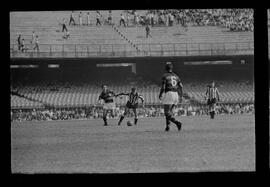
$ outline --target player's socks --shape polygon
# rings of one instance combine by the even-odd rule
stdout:
[[[135,126],[137,124],[138,118],[135,118],[134,121]]]
[[[168,116],[166,116],[166,126],[165,131],[169,131],[170,119],[170,117]]]
[[[175,119],[176,118],[171,117],[171,119],[170,119],[177,127],[180,132],[182,126],[182,125],[183,124]]]
[[[124,118],[124,116],[121,116],[119,121],[118,124],[119,125],[120,125]]]
[[[103,117],[104,125],[105,126],[109,125],[107,124],[107,120],[106,117]]]
[[[210,113],[211,119],[214,119],[214,112],[212,110]]]

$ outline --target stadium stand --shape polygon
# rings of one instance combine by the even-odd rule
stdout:
[[[43,104],[39,102],[35,102],[25,98],[14,95],[11,95],[10,102],[11,100],[11,108],[15,108],[13,109],[20,108],[42,108],[43,106]]]
[[[253,53],[253,32],[234,32],[229,30],[226,20],[223,16],[219,16],[216,20],[224,20],[222,21],[216,21],[215,24],[204,20],[210,20],[218,14],[228,15],[226,11],[219,13],[212,13],[211,10],[203,11],[198,10],[190,13],[186,13],[189,27],[187,32],[183,32],[181,24],[176,24],[172,26],[165,26],[156,25],[151,28],[153,38],[145,38],[145,28],[143,25],[143,21],[139,27],[134,27],[132,23],[132,14],[130,20],[131,24],[127,27],[118,27],[121,11],[112,11],[114,25],[95,26],[95,11],[90,13],[93,26],[67,26],[72,36],[68,39],[63,39],[63,34],[61,31],[61,23],[63,18],[69,19],[70,12],[64,11],[56,12],[11,12],[10,17],[10,37],[11,51],[17,51],[16,39],[20,33],[26,41],[27,52],[32,52],[33,45],[30,43],[32,31],[35,31],[39,38],[40,52],[60,52],[64,51],[68,53],[74,52],[89,53],[99,56],[101,52],[107,53],[114,52],[114,55],[124,55],[120,52],[135,52],[142,51],[144,55],[161,55],[161,52],[175,52],[166,55],[184,55],[188,52],[189,56],[194,51],[206,52],[210,50],[222,51],[227,50],[228,53],[239,50],[242,53],[246,52]],[[249,24],[253,25],[253,12],[246,13],[243,11],[240,15],[250,22]],[[142,20],[149,14],[145,11],[137,11]],[[208,22],[201,26],[193,25],[202,16],[202,22]],[[100,11],[104,22],[109,11]],[[85,16],[87,11],[82,11],[82,14]],[[238,21],[230,20],[230,24]],[[236,13],[229,13],[229,15],[234,14],[239,15]],[[134,53],[140,56],[141,53]],[[84,16],[83,22],[86,21]],[[244,29],[246,26],[242,24]],[[75,14],[79,13],[76,10]]]
[[[25,97],[30,98],[46,105],[51,106],[72,106],[76,107],[85,106],[90,106],[96,104],[99,95],[101,90],[100,86],[94,85],[90,83],[73,83],[67,82],[63,84],[62,83],[58,83],[51,85],[47,82],[43,82],[39,86],[35,86],[27,85],[29,86],[18,87],[19,93]],[[218,86],[220,91],[221,96],[221,100],[226,103],[249,102],[254,102],[254,91],[253,84],[245,81],[236,82],[226,81],[218,82]],[[205,93],[206,86],[209,82],[196,81],[198,82],[192,81],[194,82],[186,82],[184,88],[184,92],[187,93],[188,97],[199,102],[203,102]],[[160,102],[158,98],[159,88],[160,87],[156,84],[153,83],[147,87],[136,85],[138,91],[145,99],[145,104],[159,104]],[[117,93],[124,92],[129,92],[133,85],[121,83],[112,83],[112,81],[109,85],[110,89],[111,89]],[[116,103],[122,105],[126,103],[126,97],[116,98]],[[11,99],[11,106],[15,102],[13,101],[16,97]],[[31,103],[24,102],[25,106],[31,105]]]

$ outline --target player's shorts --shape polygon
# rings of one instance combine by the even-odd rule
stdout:
[[[179,97],[178,92],[176,92],[168,91],[170,92],[166,92],[164,96],[163,95],[162,103],[165,105],[177,105],[179,100]]]
[[[108,110],[114,110],[116,107],[114,102],[109,102],[111,103],[104,103],[103,108],[103,109]]]
[[[208,99],[207,102],[208,105],[211,105],[216,103],[216,98],[212,98],[214,99]]]
[[[132,104],[128,101],[126,105],[126,107],[130,109],[134,109],[138,108],[138,103],[134,104]]]

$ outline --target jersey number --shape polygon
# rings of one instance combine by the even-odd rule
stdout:
[[[177,83],[176,77],[172,76],[171,78],[170,76],[170,81],[172,86],[174,87],[178,84]]]

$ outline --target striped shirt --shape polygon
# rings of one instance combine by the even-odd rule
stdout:
[[[206,91],[206,95],[208,98],[209,99],[213,99],[218,98],[219,100],[219,92],[217,88],[216,87],[212,87],[208,86]]]
[[[136,92],[135,93],[129,92],[131,93],[125,93],[127,94],[123,93],[119,94],[120,95],[125,95],[129,97],[128,100],[128,102],[132,105],[138,104],[138,101],[140,98],[142,102],[144,102],[144,98]]]
[[[140,98],[143,102],[143,97],[138,94],[137,92],[135,93],[130,92],[129,95],[129,102],[133,105],[138,103],[138,99]]]

